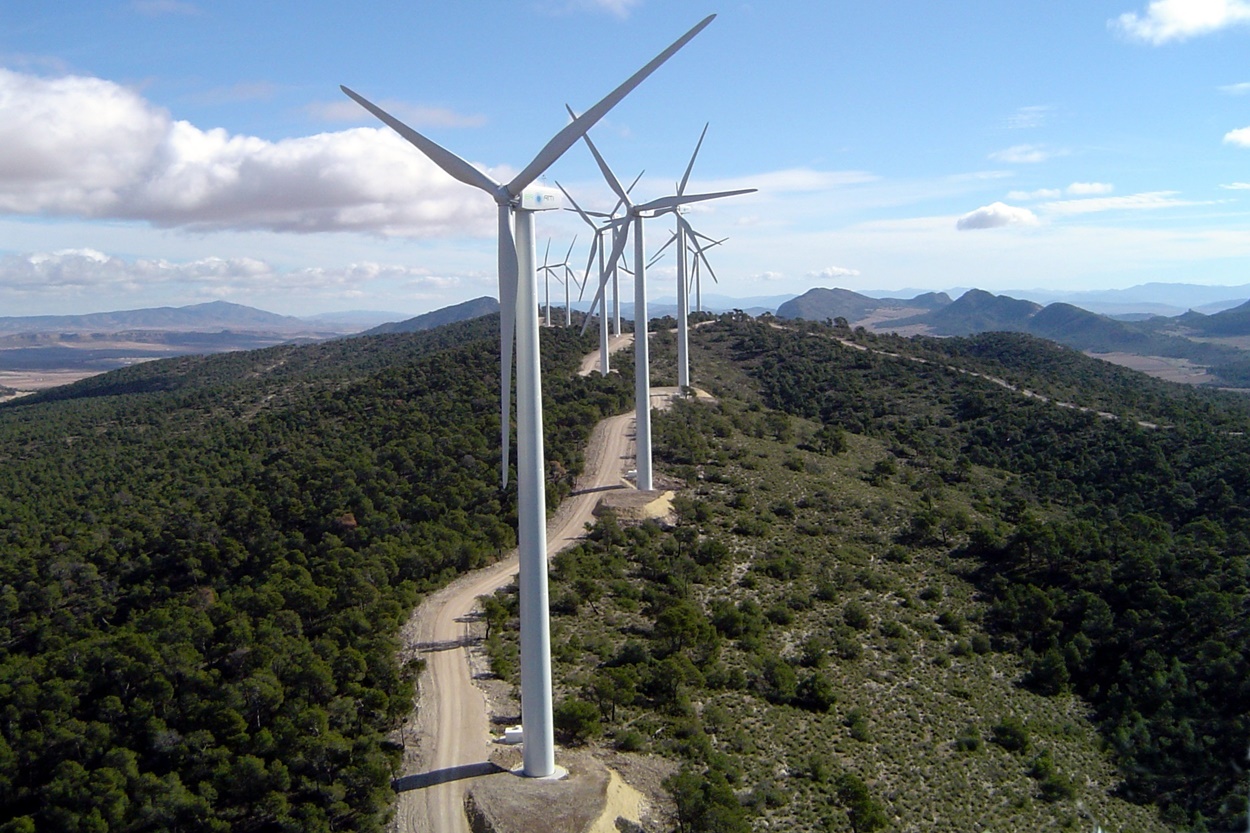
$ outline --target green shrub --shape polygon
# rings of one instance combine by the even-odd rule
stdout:
[[[998,745],[1011,752],[1024,752],[1029,748],[1030,742],[1027,730],[1022,722],[1017,718],[1009,716],[993,727],[991,740]]]
[[[976,751],[980,749],[982,741],[980,733],[975,726],[970,724],[964,729],[956,739],[955,743],[955,747],[958,751],[968,753]]]
[[[852,600],[845,605],[843,609],[843,621],[849,626],[857,630],[865,630],[871,623],[871,618],[867,610],[862,603]]]
[[[568,742],[580,744],[602,733],[599,709],[593,704],[576,698],[563,701],[553,709],[553,721],[555,729],[562,734]]]
[[[615,740],[615,745],[618,750],[628,752],[638,752],[645,748],[645,738],[639,731],[632,729],[627,729],[617,733]]]

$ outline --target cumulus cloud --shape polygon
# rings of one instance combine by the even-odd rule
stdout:
[[[1156,45],[1210,33],[1232,26],[1250,23],[1250,3],[1245,0],[1153,0],[1142,14],[1128,12],[1109,22],[1110,26],[1130,38]]]
[[[784,273],[773,271],[766,271],[750,276],[750,280],[764,282],[775,282],[784,279],[785,277]]]
[[[1223,189],[1232,190],[1250,190],[1250,183],[1242,182],[1233,182],[1235,183],[1223,184],[1219,187]]]
[[[489,236],[494,230],[494,205],[481,195],[455,182],[388,128],[360,128],[274,142],[215,129],[205,130],[172,117],[132,90],[102,79],[72,76],[49,79],[0,70],[0,213],[133,220],[198,230],[251,229],[304,232],[357,231],[388,235],[433,236],[468,233]]]
[[[1073,215],[1118,210],[1145,210],[1205,204],[1200,202],[1177,199],[1174,191],[1162,191],[1158,192],[1146,192],[1118,197],[1106,197],[1048,202],[1039,207],[1050,214],[1061,215]]]
[[[859,276],[861,274],[859,270],[836,266],[830,266],[820,270],[807,273],[808,278],[824,279]]]
[[[402,286],[411,291],[439,291],[459,285],[460,277],[433,274],[427,269],[365,261],[335,268],[309,268],[281,271],[260,259],[208,257],[186,262],[151,259],[127,260],[87,248],[0,257],[0,291],[17,295],[47,294],[74,295],[139,292],[165,286],[189,287],[193,295],[219,297],[257,292],[297,292],[303,294],[342,294],[356,291],[378,281]]]
[[[1038,219],[1033,212],[1025,208],[1010,206],[999,201],[977,209],[959,218],[955,225],[958,230],[977,230],[1013,226],[1030,226],[1038,224]]]
[[[989,154],[989,159],[1015,164],[1031,164],[1043,162],[1053,157],[1055,153],[1041,146],[1029,144],[1021,144]]]
[[[1114,190],[1114,186],[1108,183],[1094,182],[1074,182],[1067,187],[1066,191],[1069,195],[1080,196],[1085,196],[1107,194]]]
[[[1250,148],[1250,127],[1246,127],[1230,131],[1225,135],[1223,141],[1226,143],[1240,146]]]

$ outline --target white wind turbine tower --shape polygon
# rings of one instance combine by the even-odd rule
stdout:
[[[628,193],[621,185],[587,134],[583,137],[608,183],[626,209],[626,215],[612,222],[620,228],[608,265],[609,272],[614,269],[624,249],[632,226],[635,249],[635,304],[634,315],[635,325],[636,429],[636,488],[645,491],[653,490],[653,475],[651,446],[648,323],[645,269],[646,261],[642,220],[675,210],[680,205],[752,192],[757,189],[750,189],[691,195],[680,194],[667,196],[636,205],[630,201]],[[605,283],[602,279],[591,310],[603,300]]]
[[[715,283],[719,283],[706,256],[706,251],[727,241],[728,237],[716,240],[691,229],[695,239],[692,245],[692,253],[696,256],[693,260],[693,288],[696,299],[696,312],[703,313],[701,297],[701,270],[698,263],[703,263]],[[698,239],[707,241],[705,245],[699,246]]]
[[[712,246],[699,246],[699,239],[711,241],[711,245],[719,245],[720,241],[716,241],[696,231],[685,218],[681,206],[670,209],[676,220],[676,229],[673,235],[652,259],[652,263],[670,245],[676,241],[678,323],[677,354],[678,387],[684,390],[690,386],[689,362],[689,299],[692,280],[698,286],[698,261],[702,260],[716,280],[703,250]],[[683,196],[696,159],[709,126],[705,124],[677,190],[677,196]],[[687,253],[694,253],[691,262],[693,276],[688,272]],[[697,297],[698,309],[702,313],[701,288]]]
[[[514,330],[517,356],[518,530],[523,730],[523,775],[550,778],[555,772],[546,552],[544,461],[536,279],[532,211],[543,208],[545,194],[525,190],[574,143],[624,97],[710,23],[716,15],[709,15],[590,109],[560,130],[510,182],[503,185],[347,88],[342,90],[407,140],[453,178],[489,193],[498,206],[498,259],[501,313],[501,385],[502,481],[507,482],[511,376]]]
[[[556,181],[557,186],[584,222],[588,224],[593,231],[592,244],[580,289],[579,302],[585,289],[592,266],[598,256],[599,283],[603,283],[608,276],[605,257],[608,251],[602,240],[604,234],[612,232],[614,242],[620,229],[610,221],[601,227],[590,217],[611,218],[611,214],[584,211],[567,191]],[[610,354],[608,342],[609,326],[606,310],[601,310],[599,318],[600,373],[606,376],[610,369]],[[612,279],[616,322],[611,335],[620,335],[619,298],[617,273],[615,269],[611,274]],[[594,314],[596,309],[593,305],[587,312],[587,322]],[[642,175],[641,172],[627,191],[631,190]],[[621,206],[619,202],[613,213]]]
[[[574,236],[563,262],[552,264],[548,262],[551,242],[549,237],[544,256],[543,264],[540,269],[545,275],[545,303],[546,307],[545,326],[551,327],[550,278],[554,273],[559,282],[565,286],[565,327],[571,326],[570,294],[569,277],[571,270],[569,266],[569,258],[576,242],[576,236]],[[563,277],[558,273],[563,270]]]
[[[648,265],[653,265],[670,245],[677,241],[678,345],[677,353],[678,385],[683,389],[690,386],[688,338],[690,309],[689,304],[691,289],[697,294],[697,312],[702,312],[699,262],[703,262],[715,282],[719,283],[705,255],[706,250],[722,243],[729,238],[717,241],[695,230],[683,216],[680,208],[674,211],[677,227],[666,243],[652,258]],[[708,245],[700,246],[699,239],[709,241]],[[690,255],[689,266],[686,257]]]

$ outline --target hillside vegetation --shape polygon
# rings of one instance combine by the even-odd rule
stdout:
[[[670,782],[682,830],[925,830],[1072,829],[1238,829],[1245,821],[1244,754],[1250,731],[1250,632],[1247,408],[1243,400],[1163,384],[1032,337],[1000,334],[949,340],[887,338],[816,325],[793,329],[726,317],[694,334],[696,378],[719,398],[718,404],[690,403],[657,418],[657,449],[668,473],[684,480],[675,525],[622,528],[608,517],[584,546],[556,558],[552,591],[564,737],[575,744],[603,735],[617,748],[659,751],[684,763]]]
[[[389,336],[144,364],[0,406],[0,764],[0,829],[8,831],[381,830],[392,804],[391,780],[396,751],[385,743],[386,732],[412,705],[414,669],[397,666],[395,634],[421,595],[464,570],[486,563],[514,544],[514,494],[498,491],[498,351],[495,318],[451,327],[425,335]],[[548,455],[553,502],[565,490],[595,421],[627,406],[625,382],[575,379],[575,368],[588,343],[546,331]]]
[[[668,784],[684,831],[1088,829],[1096,819],[1106,830],[1237,829],[1245,816],[1244,753],[1250,734],[1250,414],[1243,399],[1163,384],[1023,334],[911,340],[836,327],[723,317],[691,333],[695,379],[719,401],[683,404],[656,419],[656,449],[665,475],[683,480],[674,525],[623,526],[606,516],[584,544],[555,559],[552,591],[560,732],[566,741],[665,753],[680,763]],[[514,544],[514,494],[499,491],[497,318],[428,331],[147,363],[0,406],[0,830],[382,830],[392,802],[390,726],[411,707],[413,670],[396,665],[395,633],[421,595]],[[590,426],[633,405],[630,377],[577,379],[574,368],[594,339],[543,330],[549,506],[570,488]],[[511,596],[487,603],[488,649],[501,676],[515,673]],[[654,381],[671,384],[672,334],[658,335]]]

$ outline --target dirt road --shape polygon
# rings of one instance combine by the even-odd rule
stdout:
[[[394,829],[401,832],[426,831],[433,833],[469,833],[464,811],[464,792],[470,778],[496,771],[488,761],[491,748],[490,725],[484,696],[471,680],[468,650],[471,640],[471,617],[478,598],[508,584],[518,568],[516,552],[495,565],[463,576],[421,604],[401,633],[404,658],[421,657],[428,663],[420,681],[420,697],[417,718],[406,731],[404,775],[396,780],[399,799]],[[571,496],[562,503],[548,524],[548,556],[578,542],[593,517],[593,510],[604,487],[631,488],[622,476],[634,466],[633,413],[627,413],[606,419],[595,427],[587,448],[585,470]],[[660,407],[661,388],[653,392],[653,406]]]
[[[596,349],[584,357],[578,375],[585,376],[598,371],[600,364],[600,351]],[[633,332],[609,337],[609,354],[614,353],[633,343]]]

